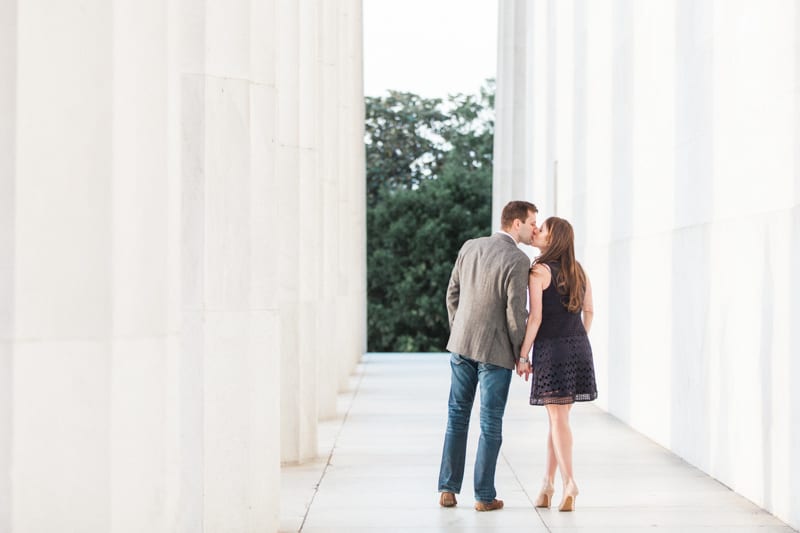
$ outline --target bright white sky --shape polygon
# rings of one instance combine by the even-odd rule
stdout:
[[[363,0],[364,44],[364,72],[365,94],[369,96],[380,96],[390,89],[413,92],[426,97],[444,97],[452,93],[477,93],[485,78],[496,77],[498,0]]]

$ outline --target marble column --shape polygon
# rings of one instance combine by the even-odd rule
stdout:
[[[301,384],[309,377],[301,375],[304,362],[300,361],[300,337],[304,332],[300,332],[300,256],[302,235],[298,231],[301,195],[300,164],[301,154],[300,145],[300,53],[300,5],[295,1],[279,0],[277,4],[278,39],[280,44],[276,60],[277,120],[277,151],[278,201],[277,210],[281,231],[278,237],[278,291],[280,320],[281,386],[281,461],[296,462],[315,453],[316,435],[304,433],[303,429],[312,427],[316,417],[316,403],[311,407]]]
[[[317,378],[319,365],[324,363],[326,356],[322,351],[326,344],[320,334],[319,323],[324,317],[319,307],[321,251],[320,247],[322,211],[322,182],[318,167],[321,130],[321,95],[319,59],[319,27],[320,9],[319,0],[298,0],[298,46],[297,50],[298,100],[297,116],[298,186],[297,210],[286,222],[295,229],[289,235],[297,241],[298,253],[296,266],[298,310],[297,319],[297,357],[299,402],[296,404],[300,439],[296,459],[301,461],[317,456],[318,391]]]
[[[264,199],[253,200],[251,187],[265,188],[266,176],[252,173],[253,127],[264,127],[265,118],[254,115],[252,104],[253,87],[258,88],[251,75],[251,2],[247,0],[205,2],[205,54],[202,145],[204,150],[201,184],[204,199],[201,231],[202,245],[199,257],[205,266],[201,283],[203,290],[203,468],[203,528],[209,531],[228,529],[246,531],[259,530],[274,514],[275,495],[269,492],[266,476],[274,473],[274,458],[267,454],[274,445],[273,428],[268,427],[276,394],[265,388],[272,379],[270,348],[275,348],[269,331],[274,330],[273,314],[269,309],[254,308],[254,298],[267,272],[254,272],[254,247],[270,244],[253,240],[262,233],[252,222],[263,217]]]
[[[533,202],[542,210],[546,201],[547,180],[542,163],[544,157],[536,152],[537,140],[540,133],[534,126],[536,118],[543,117],[547,107],[541,104],[542,97],[540,80],[544,80],[548,67],[545,54],[548,49],[546,18],[548,11],[548,2],[541,0],[506,0],[499,2],[497,83],[495,104],[496,120],[494,147],[492,226],[498,230],[501,208],[510,200],[525,200]]]
[[[352,160],[352,186],[351,197],[353,202],[352,241],[353,265],[351,275],[353,282],[353,296],[352,307],[353,317],[350,330],[353,337],[351,352],[351,370],[360,360],[367,348],[367,283],[366,218],[366,176],[364,135],[365,137],[365,116],[363,58],[363,0],[350,0],[352,7],[352,23],[349,29],[349,34],[352,44],[352,68],[349,74],[353,84],[352,90],[353,112],[351,119],[352,131],[350,137]]]
[[[263,449],[254,448],[263,463],[252,472],[250,483],[261,488],[254,494],[264,499],[264,505],[259,506],[264,517],[255,522],[268,531],[276,531],[279,525],[280,477],[280,391],[281,387],[280,326],[276,256],[275,252],[282,227],[277,215],[277,181],[281,178],[276,167],[277,100],[276,71],[277,37],[276,0],[260,0],[251,3],[250,26],[250,66],[252,83],[250,90],[250,168],[251,304],[254,321],[253,333],[259,341],[252,349],[253,356],[266,356],[266,366],[253,376],[251,402],[264,408],[267,416],[260,418]]]
[[[362,40],[361,36],[362,14],[360,0],[343,0],[339,14],[340,34],[339,42],[341,47],[339,53],[342,74],[338,80],[341,93],[339,106],[341,135],[339,149],[341,154],[340,167],[340,230],[339,237],[341,245],[339,300],[352,327],[340,329],[340,341],[345,353],[340,367],[339,380],[341,389],[348,387],[348,379],[353,367],[365,350],[366,342],[365,326],[366,322],[366,261],[365,248],[361,243],[366,242],[365,217],[365,181],[363,136],[364,132],[364,110],[362,64]]]
[[[196,0],[181,0],[170,3],[169,52],[170,61],[168,91],[170,98],[170,152],[169,156],[172,202],[177,203],[179,238],[176,276],[179,284],[178,345],[176,354],[170,358],[171,392],[168,398],[168,426],[170,430],[169,463],[172,467],[168,503],[173,509],[175,529],[183,533],[203,530],[204,508],[205,454],[203,433],[204,429],[205,285],[204,229],[206,205],[205,174],[205,156],[207,149],[204,137],[207,122],[205,112],[206,88],[204,79],[206,42],[206,13],[203,3]]]
[[[110,532],[165,531],[168,522],[163,503],[166,499],[166,409],[168,354],[176,345],[168,341],[168,317],[177,300],[170,301],[168,247],[178,244],[170,239],[168,213],[170,207],[165,185],[168,181],[167,74],[167,14],[158,0],[135,1],[121,0],[114,3],[112,42],[113,79],[106,90],[111,90],[112,114],[110,193],[110,347],[110,465]]]
[[[318,388],[318,410],[321,420],[336,416],[336,399],[339,386],[338,374],[345,352],[337,340],[340,325],[346,324],[337,306],[340,252],[338,227],[340,216],[339,201],[339,186],[343,175],[340,170],[339,131],[340,124],[338,106],[340,97],[339,76],[343,75],[339,58],[339,32],[343,30],[338,26],[339,8],[338,2],[322,2],[320,18],[320,55],[321,73],[320,83],[323,88],[321,93],[319,167],[322,203],[318,268],[320,307],[317,324],[321,343],[317,372]]]

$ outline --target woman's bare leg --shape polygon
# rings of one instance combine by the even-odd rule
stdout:
[[[548,444],[548,455],[549,457],[550,443],[552,443],[552,450],[561,473],[562,481],[565,487],[571,480],[574,484],[573,474],[572,455],[573,440],[569,422],[569,413],[572,405],[564,405],[548,404],[547,407],[550,423],[550,438]],[[551,471],[550,460],[548,456],[548,476]]]
[[[558,465],[553,446],[552,437],[552,429],[548,432],[547,443],[547,455],[546,472],[541,489],[534,506],[539,507],[549,508],[554,492],[553,486],[556,470]]]
[[[554,449],[552,433],[552,422],[551,427],[548,433],[547,444],[547,452],[546,471],[545,482],[551,485],[553,485],[558,464]]]

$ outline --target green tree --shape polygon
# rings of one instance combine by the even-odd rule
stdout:
[[[425,109],[429,124],[420,119],[420,114],[406,113],[407,106],[396,106],[396,92],[387,99],[369,98],[368,105],[373,117],[383,117],[380,135],[373,135],[371,122],[367,120],[367,139],[383,139],[385,150],[394,154],[390,161],[380,161],[376,150],[372,152],[374,159],[370,160],[370,147],[368,143],[368,177],[376,194],[367,210],[368,253],[368,348],[372,351],[444,351],[449,331],[445,301],[446,288],[453,263],[464,240],[490,233],[491,223],[491,187],[493,135],[493,84],[490,80],[478,95],[454,95],[445,102],[402,93],[407,102],[414,102],[415,109]],[[385,139],[394,138],[403,143],[398,155]],[[402,124],[398,131],[390,134],[385,130],[385,124]]]
[[[369,206],[374,206],[385,192],[415,188],[423,180],[435,176],[438,165],[444,155],[444,148],[441,141],[440,133],[448,118],[440,109],[441,99],[426,99],[412,93],[391,91],[387,97],[367,97],[365,102],[366,114],[366,136],[367,198]]]

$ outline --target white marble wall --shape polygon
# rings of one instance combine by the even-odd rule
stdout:
[[[501,1],[495,203],[499,204],[519,193],[540,206],[543,217],[556,213],[574,222],[580,255],[593,281],[597,317],[592,333],[600,391],[598,404],[792,525],[800,528],[800,510],[795,497],[800,487],[800,400],[793,390],[800,379],[800,282],[800,39],[800,7],[790,0],[755,3],[743,0],[721,2],[685,0],[641,3],[629,0]],[[526,104],[518,114],[512,104],[520,90]]]
[[[280,463],[315,457],[317,418],[334,416],[337,388],[365,348],[365,265],[360,0],[251,0],[93,1],[79,9],[47,0],[0,4],[0,264],[0,531],[276,531],[278,527]]]

